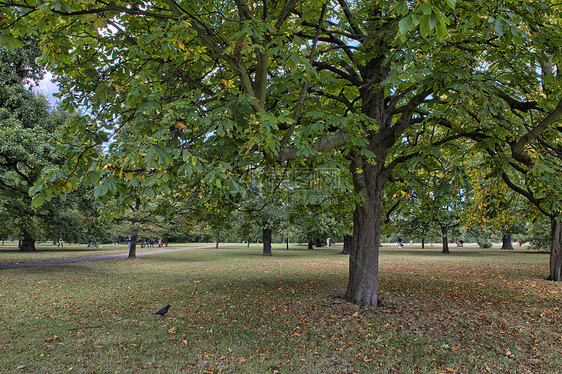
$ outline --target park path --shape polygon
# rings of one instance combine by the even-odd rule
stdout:
[[[72,258],[66,259],[50,260],[31,262],[0,265],[0,269],[5,269],[20,268],[67,264],[74,263],[107,260],[122,258],[127,258],[129,253],[120,253],[122,254],[104,255]],[[137,252],[135,256],[141,256],[154,254],[167,253],[191,249],[214,248],[216,245],[209,245],[211,246],[191,247],[167,248],[156,249],[149,251]]]

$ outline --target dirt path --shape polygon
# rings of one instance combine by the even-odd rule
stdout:
[[[54,265],[94,261],[117,259],[118,258],[127,258],[129,253],[120,253],[122,254],[105,255],[82,257],[66,259],[52,260],[22,263],[0,265],[0,269],[22,268],[27,267],[32,267]],[[167,253],[190,249],[213,248],[216,246],[212,245],[211,246],[193,247],[167,248],[163,248],[149,251],[137,252],[136,257],[140,256],[163,253]]]

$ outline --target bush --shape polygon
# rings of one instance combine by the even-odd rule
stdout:
[[[522,239],[530,243],[529,249],[539,251],[543,251],[547,252],[550,251],[551,241],[551,231],[550,222],[548,218],[544,217],[544,218],[530,224],[529,223],[528,235]]]
[[[478,244],[480,248],[491,248],[493,244],[490,241],[486,240],[482,240],[484,241],[478,241]]]

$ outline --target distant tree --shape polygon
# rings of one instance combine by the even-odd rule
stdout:
[[[512,242],[512,235],[521,234],[524,230],[524,221],[529,218],[528,209],[525,205],[522,197],[510,189],[506,188],[500,176],[494,174],[490,168],[486,168],[484,163],[472,164],[477,166],[469,170],[471,182],[471,189],[467,196],[466,204],[461,216],[461,224],[474,230],[487,233],[498,232],[502,237],[502,249],[513,249]],[[486,238],[485,242],[490,241]]]
[[[459,147],[467,147],[463,142],[456,142],[444,147],[439,151],[432,150],[413,157],[398,169],[400,178],[395,181],[395,190],[396,202],[403,201],[400,217],[413,217],[413,219],[403,218],[403,221],[425,222],[429,226],[433,225],[439,228],[442,240],[442,253],[450,253],[449,244],[449,238],[454,230],[458,231],[460,218],[466,198],[465,194],[469,187],[465,164],[459,157],[466,152],[458,152]]]

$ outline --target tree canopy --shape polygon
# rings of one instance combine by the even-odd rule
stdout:
[[[32,207],[29,190],[39,179],[43,170],[62,160],[50,141],[55,131],[68,117],[67,113],[49,108],[46,98],[32,92],[31,88],[42,76],[45,71],[33,61],[41,54],[38,48],[30,39],[23,39],[25,47],[10,51],[0,45],[0,218],[6,228],[1,231],[18,235],[21,241],[20,249],[26,251],[34,250],[34,239],[54,234],[54,221],[58,221],[58,234],[72,223],[62,216],[66,207],[58,197],[39,208]]]

